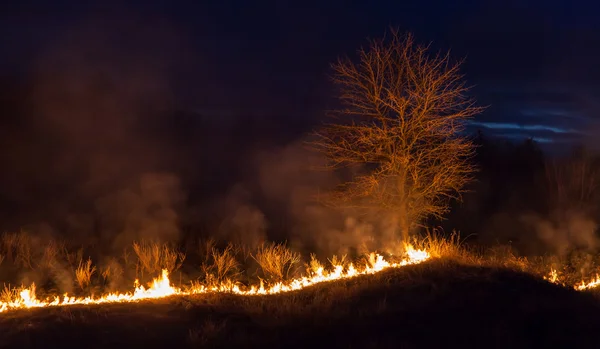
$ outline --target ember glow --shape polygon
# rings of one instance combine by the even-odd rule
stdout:
[[[132,293],[127,293],[121,294],[113,293],[107,294],[97,298],[91,297],[80,298],[70,297],[66,293],[61,297],[55,295],[54,299],[38,300],[35,294],[35,283],[27,288],[22,288],[15,292],[16,296],[13,300],[0,302],[0,312],[2,312],[13,309],[55,306],[64,306],[82,304],[98,304],[114,302],[131,302],[146,299],[160,298],[183,293],[179,289],[172,287],[169,280],[167,271],[163,270],[162,275],[154,280],[147,289],[143,286],[137,286]],[[139,283],[136,280],[135,284]]]
[[[585,290],[595,288],[599,286],[600,286],[600,275],[596,275],[596,278],[586,283],[586,282],[582,280],[581,283],[575,286],[575,289],[580,290]]]
[[[557,273],[556,269],[552,268],[548,276],[545,276],[544,279],[552,283],[559,283],[558,276],[558,271]]]
[[[386,261],[384,257],[375,253],[370,254],[365,265],[357,267],[351,263],[347,266],[341,265],[333,265],[333,271],[326,271],[322,265],[316,263],[310,271],[308,276],[292,280],[285,283],[281,282],[268,287],[263,285],[248,287],[227,283],[209,286],[203,285],[189,287],[185,289],[176,288],[171,285],[167,271],[163,270],[162,275],[157,278],[146,288],[140,285],[137,280],[134,284],[134,291],[129,293],[111,293],[96,297],[91,296],[83,298],[71,297],[67,294],[43,300],[36,299],[35,284],[14,290],[12,299],[0,302],[0,312],[19,309],[42,307],[78,305],[112,303],[135,302],[147,299],[154,299],[177,295],[187,295],[217,292],[225,292],[248,296],[273,294],[297,290],[324,282],[354,277],[360,275],[373,274],[389,268],[395,268],[422,263],[431,257],[427,251],[415,249],[412,245],[405,245],[405,258],[397,262]]]
[[[580,281],[582,282],[572,287],[576,290],[581,291],[592,289],[600,286],[600,275],[596,275],[595,279],[593,279],[587,282],[584,280]],[[559,284],[565,284],[559,280],[558,272],[553,267],[548,276],[543,278],[552,283]]]
[[[397,262],[387,261],[383,256],[376,253],[370,253],[366,261],[363,265],[356,266],[352,263],[346,265],[334,264],[332,270],[326,270],[324,266],[318,262],[312,263],[307,276],[266,286],[262,284],[248,287],[228,282],[211,285],[202,285],[196,284],[183,288],[172,287],[167,270],[163,270],[161,275],[153,280],[147,288],[139,284],[138,279],[134,283],[134,288],[132,292],[122,293],[110,293],[95,297],[72,297],[67,294],[51,297],[44,300],[36,299],[36,285],[10,290],[11,298],[7,300],[0,301],[0,313],[12,310],[42,307],[51,307],[77,305],[136,302],[141,300],[162,298],[177,295],[181,296],[208,293],[231,293],[244,296],[267,295],[299,290],[319,283],[350,278],[360,275],[374,274],[389,268],[397,268],[421,263],[431,258],[430,252],[415,248],[409,244],[405,246],[404,258]],[[581,291],[591,289],[600,286],[600,274],[595,279],[575,285],[574,289]],[[549,275],[544,277],[547,281],[558,284],[563,284],[556,270],[552,268]]]

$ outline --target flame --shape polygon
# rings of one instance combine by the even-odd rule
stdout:
[[[600,274],[597,274],[595,279],[592,280],[586,283],[583,279],[579,284],[572,287],[576,290],[580,291],[592,289],[600,286]],[[549,275],[544,277],[544,279],[550,282],[557,284],[563,284],[559,279],[558,273],[555,268],[551,268]]]
[[[415,249],[412,245],[405,245],[406,257],[399,262],[393,263],[386,261],[383,256],[372,252],[369,256],[366,265],[358,269],[351,263],[346,267],[342,265],[334,265],[332,271],[328,272],[320,265],[312,270],[310,275],[287,282],[280,282],[266,288],[262,282],[259,286],[243,287],[230,282],[209,286],[203,285],[191,287],[185,290],[174,287],[170,284],[168,270],[163,270],[161,276],[157,277],[146,289],[136,280],[134,284],[134,291],[129,293],[109,293],[96,298],[92,296],[86,297],[71,297],[65,294],[61,297],[57,296],[42,301],[36,298],[35,289],[35,283],[27,288],[20,289],[17,296],[8,301],[0,301],[0,313],[10,310],[40,307],[80,305],[111,303],[136,302],[147,299],[154,299],[177,295],[188,295],[215,292],[227,292],[246,296],[259,295],[267,295],[297,290],[324,282],[354,277],[360,275],[373,274],[389,268],[396,268],[421,263],[429,259],[430,255],[427,251]]]
[[[553,268],[552,267],[548,277],[544,276],[544,279],[552,283],[559,283],[558,279],[559,279],[557,270]]]
[[[398,262],[387,261],[383,256],[376,253],[369,254],[365,264],[358,267],[351,263],[346,266],[341,264],[333,265],[333,270],[328,271],[319,263],[311,264],[312,268],[309,272],[309,275],[286,282],[280,282],[266,287],[262,282],[257,286],[246,287],[229,282],[212,285],[194,285],[184,290],[171,286],[168,270],[163,270],[161,275],[153,280],[146,289],[135,279],[133,292],[124,293],[110,293],[97,297],[92,296],[84,297],[73,297],[66,294],[42,300],[37,299],[35,284],[15,290],[12,299],[0,302],[0,313],[11,310],[42,307],[98,304],[109,303],[115,303],[136,302],[147,299],[155,299],[178,295],[182,296],[196,294],[224,292],[247,296],[260,295],[267,295],[299,290],[319,283],[355,277],[361,275],[374,274],[389,268],[397,268],[422,263],[432,257],[427,251],[415,248],[408,243],[405,247],[405,257]],[[577,291],[586,290],[600,286],[600,274],[595,279],[588,282],[583,281],[574,287]],[[560,284],[559,275],[556,269],[552,268],[548,276],[543,277],[550,282]]]
[[[582,280],[580,284],[576,285],[575,288],[577,290],[585,290],[594,288],[600,286],[600,275],[597,274],[595,279],[587,283],[586,282]]]
[[[133,302],[145,299],[160,298],[182,293],[179,289],[172,287],[169,280],[167,270],[163,270],[161,276],[155,279],[147,289],[142,286],[137,286],[132,293],[119,294],[115,293],[110,293],[97,298],[91,296],[83,298],[70,297],[65,293],[62,299],[56,295],[52,301],[48,300],[42,301],[37,299],[35,293],[35,283],[28,288],[23,288],[19,293],[19,297],[7,302],[0,302],[0,313],[12,309],[40,307],[97,304],[116,302]]]

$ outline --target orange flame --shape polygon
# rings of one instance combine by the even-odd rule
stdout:
[[[575,289],[580,290],[585,290],[594,288],[600,286],[600,275],[596,275],[596,277],[594,280],[590,281],[587,283],[582,280],[581,283],[575,286]]]
[[[62,306],[82,304],[99,304],[113,302],[132,302],[144,299],[159,298],[182,293],[181,291],[171,286],[169,280],[167,271],[163,269],[161,277],[156,278],[151,284],[150,288],[147,289],[142,286],[136,287],[133,293],[126,293],[122,294],[110,293],[97,298],[89,297],[82,298],[70,297],[66,293],[62,298],[55,296],[53,300],[48,300],[42,301],[37,299],[35,293],[35,283],[28,288],[24,288],[19,292],[19,296],[15,299],[5,302],[0,302],[0,313],[12,309],[41,307],[56,306]]]
[[[588,282],[587,283],[583,280],[578,284],[572,287],[576,290],[581,291],[592,289],[600,286],[600,275],[597,274],[595,279]],[[543,278],[552,283],[559,284],[563,284],[559,279],[558,273],[556,269],[552,268],[548,276]]]
[[[167,270],[163,270],[161,276],[153,280],[147,289],[135,282],[133,293],[110,293],[96,298],[92,297],[69,297],[66,293],[62,298],[58,296],[43,301],[36,298],[35,291],[35,283],[28,288],[22,288],[14,299],[7,301],[0,302],[0,312],[4,312],[9,310],[42,307],[96,304],[124,302],[135,302],[146,299],[162,298],[174,295],[187,295],[214,292],[228,292],[246,296],[257,295],[266,295],[297,290],[324,282],[354,277],[360,275],[373,274],[388,268],[396,268],[409,265],[422,263],[430,258],[429,253],[423,250],[418,250],[410,245],[406,245],[406,258],[397,263],[391,263],[385,260],[383,256],[372,252],[369,256],[368,262],[363,268],[357,269],[352,263],[346,268],[342,265],[334,265],[333,271],[327,273],[322,266],[312,271],[312,275],[292,280],[286,283],[280,282],[267,288],[262,284],[248,288],[243,288],[230,282],[211,286],[196,286],[183,290],[171,286]]]
[[[544,276],[544,279],[552,283],[559,283],[559,279],[557,270],[553,268],[552,267],[548,277]]]

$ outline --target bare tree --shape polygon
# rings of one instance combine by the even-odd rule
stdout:
[[[465,185],[472,179],[474,168],[470,161],[474,151],[474,143],[461,133],[467,120],[482,111],[467,94],[469,87],[465,85],[459,72],[460,62],[452,64],[448,54],[429,55],[429,46],[415,45],[412,34],[402,35],[393,30],[391,36],[378,40],[371,40],[368,49],[360,49],[357,63],[345,57],[333,64],[334,81],[341,89],[340,97],[343,107],[333,112],[334,122],[325,125],[315,132],[312,146],[327,156],[331,169],[350,166],[355,168],[349,180],[323,197],[325,203],[358,209],[370,213],[383,213],[390,217],[404,238],[428,216],[441,217],[448,211],[450,199],[460,199]]]

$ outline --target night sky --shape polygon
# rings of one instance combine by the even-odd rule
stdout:
[[[532,137],[543,144],[563,145],[575,141],[594,142],[599,123],[600,41],[600,3],[579,1],[364,1],[356,2],[328,1],[260,1],[132,2],[111,9],[105,1],[96,3],[61,0],[48,5],[45,1],[21,1],[2,5],[0,27],[0,43],[3,53],[0,57],[0,75],[14,77],[30,77],[39,65],[50,61],[55,52],[72,52],[61,48],[78,49],[86,45],[129,53],[122,56],[138,61],[149,71],[162,77],[164,85],[180,107],[216,117],[242,113],[275,115],[284,118],[301,118],[317,116],[329,105],[333,90],[327,77],[330,62],[340,55],[352,54],[369,37],[379,37],[391,26],[413,32],[420,43],[433,42],[433,48],[451,50],[453,58],[466,58],[464,72],[468,81],[475,85],[474,93],[480,103],[490,107],[472,125],[487,133],[513,139]]]

